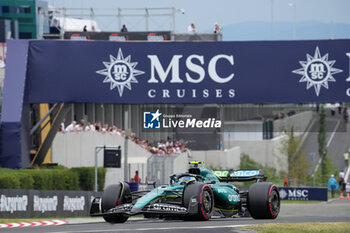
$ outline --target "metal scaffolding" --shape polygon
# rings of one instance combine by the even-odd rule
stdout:
[[[176,13],[178,12],[184,14],[184,9],[176,9],[175,7],[153,8],[54,8],[51,7],[47,8],[41,8],[39,11],[40,16],[45,18],[46,17],[49,19],[51,27],[56,27],[60,32],[61,38],[64,33],[65,23],[67,18],[82,19],[94,21],[98,18],[110,18],[110,22],[117,20],[118,28],[115,28],[111,31],[119,31],[123,25],[130,21],[131,18],[140,18],[142,19],[136,22],[135,27],[131,24],[129,24],[129,30],[138,31],[134,29],[141,24],[143,24],[142,28],[146,31],[153,30],[162,30],[171,31],[175,34],[175,29]],[[59,25],[55,20],[57,18],[63,19],[63,24]],[[153,20],[154,17],[162,20]],[[161,26],[166,25],[166,28],[165,28]]]

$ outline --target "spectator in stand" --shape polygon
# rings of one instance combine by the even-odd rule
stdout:
[[[101,124],[98,120],[95,125],[95,129],[97,132],[101,132],[102,129]]]
[[[65,130],[67,132],[76,132],[76,121],[73,121],[70,125],[69,124]]]
[[[337,181],[335,179],[333,174],[332,174],[330,179],[328,181],[328,190],[332,191],[331,192],[332,199],[333,198],[334,198],[335,189],[336,191],[338,188]]]
[[[120,136],[121,136],[121,130],[122,129],[118,128],[116,134]]]
[[[76,132],[80,132],[84,130],[85,121],[83,118],[77,126],[76,124]]]
[[[128,30],[125,24],[122,26],[121,32],[128,32]]]
[[[295,110],[290,110],[287,114],[287,116],[291,116],[296,114]]]
[[[134,141],[137,139],[136,136],[136,134],[135,133],[131,133],[131,140]]]
[[[285,176],[284,181],[284,187],[287,187],[288,185],[287,178]]]
[[[59,132],[60,132],[64,133],[65,131],[65,123],[66,119],[64,118],[61,123],[60,125]]]
[[[130,139],[135,143],[139,145],[139,146],[153,154],[164,155],[170,155],[179,154],[187,151],[187,143],[182,140],[177,141],[173,141],[168,136],[167,140],[163,140],[150,144],[147,140],[143,140],[137,137],[135,133],[132,133]],[[104,133],[115,134],[124,137],[126,133],[122,129],[118,129],[118,127],[114,125],[109,128],[107,122],[102,129],[101,125],[102,124],[98,121],[92,124],[89,121],[86,125],[83,119],[78,126],[74,120],[65,130],[68,132],[83,132],[81,131],[89,132],[93,132],[95,131]],[[60,126],[64,128],[64,124]]]
[[[118,130],[117,126],[113,125],[113,127],[111,128],[113,128],[112,132],[113,134],[117,134]]]
[[[120,132],[120,136],[125,136],[125,131],[120,129],[119,132]]]
[[[95,129],[95,127],[90,123],[92,122],[88,122],[84,129],[84,131],[94,131]]]
[[[85,120],[83,119],[82,118],[80,122],[80,126],[83,130],[85,128],[86,124]]]
[[[148,146],[148,141],[146,140],[142,140],[141,143],[141,147],[145,149],[146,149],[150,146]]]
[[[109,128],[108,127],[108,123],[104,124],[104,127],[102,128],[102,132],[107,132]]]
[[[81,129],[80,124],[76,124],[74,130],[74,132],[81,132],[82,131],[82,127]]]
[[[215,22],[214,27],[214,31],[213,29],[214,33],[215,34],[220,34],[222,31],[222,29],[217,22],[216,24]]]
[[[193,35],[197,33],[195,27],[194,23],[191,23],[188,27],[188,34]]]
[[[83,32],[87,32],[87,25],[84,25],[83,30]]]

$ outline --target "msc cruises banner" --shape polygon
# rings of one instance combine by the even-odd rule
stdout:
[[[319,41],[272,41],[250,42],[127,42],[85,41],[29,41],[27,79],[29,98],[30,103],[81,102],[128,103],[239,103],[288,102],[292,103],[305,102],[350,102],[350,79],[349,74],[350,40],[321,40]]]
[[[328,199],[328,192],[327,188],[320,188],[300,187],[279,187],[280,195],[281,200],[306,200],[304,201],[312,200],[327,201]]]

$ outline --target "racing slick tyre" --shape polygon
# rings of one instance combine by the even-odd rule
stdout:
[[[103,213],[121,204],[127,203],[131,203],[132,202],[131,197],[131,193],[129,185],[123,182],[118,183],[120,184],[114,184],[107,187],[104,191],[101,198],[102,200],[101,205],[102,211]],[[123,223],[127,221],[128,217],[122,214],[115,214],[111,215],[103,216],[104,220],[109,223]]]
[[[190,204],[192,204],[192,198],[196,198],[197,200],[198,205],[198,209],[194,215],[187,216],[184,220],[209,220],[211,217],[213,213],[214,207],[214,196],[212,190],[208,184],[198,183],[188,184],[184,189],[183,194],[183,198],[182,203],[184,207],[189,208]]]
[[[278,216],[280,209],[280,198],[278,189],[275,184],[268,182],[261,182],[253,184],[249,187],[248,200],[248,204],[247,202],[248,209],[251,215],[255,219],[274,219]]]

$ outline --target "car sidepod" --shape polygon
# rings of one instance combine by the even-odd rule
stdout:
[[[215,208],[220,210],[236,212],[240,209],[240,203],[241,201],[240,196],[237,189],[236,189],[230,184],[218,184],[216,185],[212,185],[213,193],[214,191],[215,204]]]

